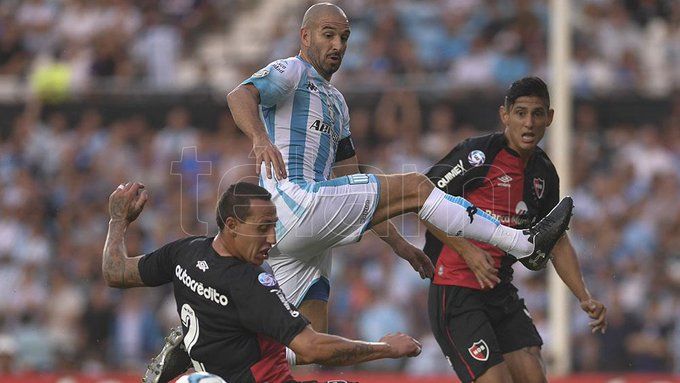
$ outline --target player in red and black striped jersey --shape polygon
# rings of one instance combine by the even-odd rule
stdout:
[[[512,282],[512,267],[516,258],[491,245],[458,237],[450,237],[432,228],[426,235],[425,252],[436,266],[429,296],[429,311],[432,330],[448,360],[463,382],[544,382],[546,378],[540,351],[542,341],[524,304]],[[547,154],[537,146],[552,121],[553,113],[546,84],[534,76],[516,81],[507,92],[504,105],[500,107],[500,116],[505,128],[503,132],[467,139],[458,145],[428,171],[427,175],[436,186],[448,194],[461,196],[473,203],[474,207],[496,218],[503,224],[520,229],[526,229],[547,215],[559,201],[559,177]],[[579,300],[583,309],[594,321],[590,323],[593,331],[606,329],[606,309],[603,304],[592,298],[584,283],[574,250],[566,234],[552,250],[553,263],[559,275]],[[531,270],[539,269],[543,266],[528,260],[520,260]]]
[[[124,239],[126,229],[140,214],[147,199],[147,193],[139,182],[119,186],[110,196],[109,207],[111,217],[101,267],[109,286],[122,288],[159,285],[172,283],[184,334],[183,344],[196,370],[213,373],[232,383],[284,383],[295,382],[286,358],[286,345],[304,362],[331,365],[348,365],[383,358],[396,358],[419,355],[421,348],[419,342],[406,334],[389,334],[373,344],[315,332],[296,307],[288,302],[273,275],[261,267],[276,239],[275,228],[278,218],[270,193],[257,185],[242,183],[233,184],[222,196],[217,206],[216,219],[220,230],[215,237],[195,236],[172,242],[151,253],[135,257],[128,257]],[[161,376],[145,377],[158,382]]]

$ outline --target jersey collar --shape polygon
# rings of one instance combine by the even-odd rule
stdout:
[[[301,55],[302,54],[299,54],[295,56],[295,57],[305,64],[308,68],[312,70],[315,75],[316,78],[324,82],[325,83],[330,83],[330,81],[325,79],[324,77],[320,75],[313,65],[304,59]]]

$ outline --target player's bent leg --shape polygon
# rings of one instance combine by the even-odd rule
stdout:
[[[504,354],[504,358],[514,382],[541,383],[546,383],[547,381],[544,364],[539,346],[532,346]]]
[[[456,286],[448,286],[431,284],[428,299],[428,312],[432,332],[447,360],[462,382],[498,382],[507,383],[512,382],[510,374],[504,363],[503,355],[489,318],[486,312],[483,292],[477,290]]]
[[[328,333],[328,302],[330,294],[330,283],[327,277],[322,276],[313,283],[304,296],[298,308],[301,313],[309,320],[312,327],[316,332]]]
[[[533,244],[526,240],[521,231],[500,225],[499,221],[480,210],[463,198],[449,195],[438,189],[434,185],[425,175],[418,173],[406,173],[393,175],[375,175],[380,183],[380,201],[371,223],[376,225],[386,219],[408,212],[417,212],[422,220],[450,236],[460,236],[489,243],[511,252],[518,252],[524,255],[529,254],[533,249]]]
[[[380,185],[379,203],[373,215],[371,222],[372,226],[379,223],[396,216],[411,212],[417,213],[433,190],[434,186],[430,180],[424,175],[419,173],[405,173],[388,175],[380,174],[374,174]]]
[[[573,201],[568,197],[564,198],[544,219],[530,229],[522,231],[501,225],[499,221],[479,209],[463,198],[449,195],[434,186],[425,175],[417,173],[406,173],[393,175],[374,175],[380,186],[380,200],[371,220],[372,225],[378,224],[389,218],[409,212],[417,212],[421,220],[450,236],[461,236],[491,244],[521,259],[525,266],[536,269],[544,267],[551,250],[567,228],[572,215]]]
[[[540,351],[543,342],[539,333],[535,326],[523,300],[519,296],[515,287],[510,284],[495,287],[488,297],[487,303],[490,315],[495,317],[494,329],[500,346],[503,351],[503,357],[515,382],[546,382],[545,370]]]
[[[503,362],[490,368],[474,380],[475,383],[503,383],[524,382],[522,381],[513,380],[513,379],[506,363]]]
[[[328,302],[326,301],[314,299],[309,299],[303,301],[300,305],[299,310],[310,322],[313,329],[318,332],[327,333],[328,331]]]

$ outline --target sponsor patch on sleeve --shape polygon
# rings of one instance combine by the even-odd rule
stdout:
[[[474,167],[480,166],[480,165],[484,164],[486,157],[485,158],[485,153],[480,150],[475,150],[471,152],[470,152],[468,156],[468,163]]]
[[[262,285],[267,287],[271,287],[276,286],[277,282],[273,275],[270,274],[265,272],[263,272],[258,275],[258,280]]]
[[[254,78],[261,78],[266,76],[269,74],[269,70],[265,68],[262,69],[254,73],[251,77]]]

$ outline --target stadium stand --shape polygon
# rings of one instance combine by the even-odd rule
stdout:
[[[224,104],[224,92],[273,58],[296,54],[297,24],[306,1],[185,0],[134,1],[130,0],[6,0],[0,4],[0,93],[8,117],[0,123],[0,294],[0,374],[27,371],[138,371],[162,343],[162,333],[179,320],[168,290],[119,292],[105,287],[99,268],[107,221],[106,197],[121,180],[133,178],[145,181],[152,197],[146,211],[128,235],[128,249],[140,254],[181,235],[214,232],[213,212],[216,193],[236,180],[253,175],[248,156],[251,143],[236,130]],[[633,1],[583,0],[576,9],[573,86],[578,99],[574,123],[574,197],[577,209],[571,234],[580,254],[585,278],[609,308],[609,329],[605,335],[590,336],[586,318],[573,301],[574,371],[680,372],[680,95],[680,3],[676,1]],[[353,132],[362,162],[390,172],[426,169],[461,139],[495,129],[499,91],[514,79],[531,73],[548,77],[546,58],[547,7],[543,1],[383,1],[349,0],[342,2],[353,24],[350,48],[335,82],[349,97]],[[358,369],[401,371],[409,374],[452,373],[431,335],[426,314],[427,284],[371,235],[359,244],[335,250],[330,330],[335,333],[372,340],[389,331],[404,331],[424,340],[424,355],[407,363],[392,360],[365,364]],[[544,340],[550,343],[545,275],[516,268],[516,280]],[[153,118],[133,96],[144,92],[207,95],[212,104],[208,118],[196,104],[151,99]],[[396,221],[413,242],[422,244],[424,231],[413,218]],[[35,91],[44,103],[17,101]],[[118,100],[115,114],[106,100]],[[464,103],[469,95],[482,103]],[[102,103],[90,97],[104,94]]]

